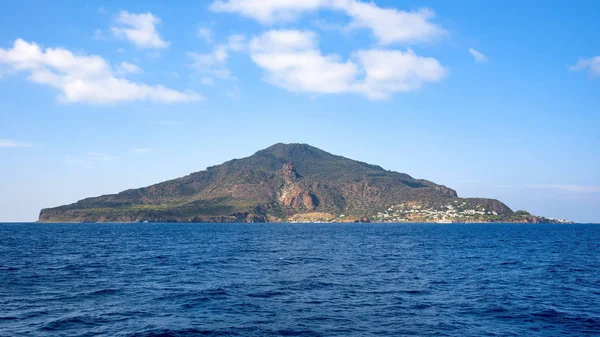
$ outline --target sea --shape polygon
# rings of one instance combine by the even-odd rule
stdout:
[[[46,224],[0,224],[0,336],[600,336],[600,225],[500,224]]]

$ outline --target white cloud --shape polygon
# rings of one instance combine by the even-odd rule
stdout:
[[[252,60],[260,67],[266,71],[265,81],[293,92],[338,93],[350,91],[350,86],[354,81],[358,71],[357,67],[354,63],[341,61],[338,55],[322,55],[316,44],[316,34],[309,31],[283,30],[272,30],[252,39],[250,46]]]
[[[430,41],[447,33],[438,25],[430,21],[436,16],[433,10],[426,8],[408,12],[390,8],[383,8],[378,6],[373,2],[364,2],[356,0],[230,0],[226,1],[218,0],[212,3],[210,9],[217,12],[227,12],[236,13],[254,19],[263,24],[267,25],[294,20],[302,13],[325,9],[344,12],[350,19],[349,28],[361,28],[370,29],[379,43],[386,45],[394,43],[409,43]]]
[[[600,56],[596,56],[586,59],[579,59],[579,61],[575,65],[570,67],[571,72],[572,71],[578,71],[586,69],[589,71],[590,75],[595,76],[600,76]]]
[[[571,184],[543,184],[539,185],[525,185],[529,188],[542,189],[550,189],[568,193],[584,194],[595,193],[600,193],[600,186],[591,186]]]
[[[201,98],[198,94],[191,92],[179,92],[160,85],[151,86],[143,83],[135,83],[116,75],[114,70],[102,57],[94,55],[89,56],[75,55],[67,49],[59,48],[48,48],[43,50],[36,44],[17,39],[11,49],[0,49],[0,64],[3,63],[18,71],[29,71],[28,79],[33,82],[50,86],[61,92],[60,99],[65,102],[84,102],[100,104],[140,100],[167,103],[196,101]]]
[[[469,48],[468,51],[473,57],[476,63],[487,63],[488,61],[488,60],[487,56],[480,52],[472,48]]]
[[[387,45],[394,43],[408,43],[430,41],[445,34],[445,31],[439,26],[429,21],[435,17],[434,11],[426,8],[415,11],[408,12],[390,8],[380,8],[374,3],[365,3],[358,1],[338,1],[338,8],[343,10],[353,18],[350,27],[354,27],[371,29],[373,34],[381,44]]]
[[[116,20],[117,25],[110,27],[115,37],[127,39],[139,48],[145,49],[152,48],[167,48],[171,43],[163,40],[158,33],[155,26],[161,22],[159,18],[151,14],[150,12],[141,14],[130,13],[122,10]]]
[[[20,141],[9,139],[0,139],[0,148],[16,148],[29,147],[33,146],[31,143]]]
[[[447,74],[447,70],[434,58],[417,56],[411,49],[405,52],[394,50],[386,50],[375,49],[371,50],[360,50],[354,54],[364,73],[364,78],[355,85],[355,90],[364,94],[370,99],[384,99],[390,97],[393,93],[414,91],[420,89],[424,84],[429,83],[437,82],[444,78]]]
[[[316,10],[320,7],[328,5],[332,1],[328,0],[230,0],[226,1],[218,0],[211,3],[210,10],[218,12],[229,12],[238,13],[244,16],[249,17],[267,25],[277,22],[288,21],[295,19],[297,15],[303,12]]]
[[[138,74],[143,73],[143,70],[138,66],[137,65],[126,62],[121,62],[121,63],[119,67],[125,72],[129,73]]]
[[[311,31],[287,30],[271,30],[253,38],[250,44],[251,51],[255,52],[259,51],[264,52],[291,52],[310,49],[315,49],[317,45],[317,35]]]
[[[348,37],[348,36],[351,31],[351,29],[346,25],[342,24],[338,22],[332,22],[328,20],[322,19],[315,19],[310,22],[310,25],[315,27],[322,31],[329,31],[338,32],[342,34],[346,37]]]
[[[200,38],[204,39],[206,43],[211,44],[213,43],[213,34],[211,29],[203,27],[199,27],[197,31],[197,36]]]
[[[231,80],[235,79],[226,65],[229,55],[231,51],[241,51],[245,49],[246,45],[246,39],[244,35],[236,34],[228,37],[227,43],[216,45],[211,53],[199,53],[189,52],[188,55],[192,60],[191,66],[199,73],[225,80]]]
[[[266,72],[265,81],[292,92],[329,93],[359,93],[372,100],[389,98],[393,93],[418,90],[426,83],[439,81],[446,76],[447,71],[436,59],[417,56],[412,50],[405,51],[374,49],[357,51],[353,56],[353,60],[343,60],[337,54],[323,55],[317,44],[317,35],[310,31],[286,30],[272,30],[252,39],[250,46],[251,59]]]

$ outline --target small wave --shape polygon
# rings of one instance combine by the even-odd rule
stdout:
[[[503,307],[492,307],[484,311],[487,313],[505,313],[509,311],[509,310]]]
[[[181,300],[184,304],[190,303],[194,303],[198,301],[205,301],[222,298],[224,296],[228,296],[229,294],[225,289],[221,288],[212,288],[198,291],[188,292],[163,293],[159,296],[154,298],[154,300],[159,301],[168,301]]]
[[[588,269],[582,268],[571,268],[570,267],[569,272],[583,272],[588,271]]]
[[[430,293],[429,291],[423,290],[405,290],[401,292],[406,294],[413,295],[425,295]]]
[[[275,332],[277,333],[276,334],[280,336],[317,336],[319,335],[313,332],[314,331],[306,330],[280,330]]]
[[[595,318],[585,315],[581,315],[564,312],[553,309],[548,309],[542,311],[531,314],[533,318],[542,320],[556,324],[559,324],[576,327],[583,330],[600,331],[600,321],[598,318],[594,319]]]
[[[200,297],[202,298],[197,298],[192,300],[188,302],[183,304],[182,307],[186,309],[190,309],[195,308],[195,307],[211,300],[210,298],[206,297]]]
[[[448,282],[443,280],[434,280],[430,283],[433,284],[448,284]]]
[[[202,293],[213,296],[225,295],[229,295],[225,289],[221,288],[211,288],[213,289],[209,289],[202,291]]]
[[[327,282],[325,281],[314,281],[312,280],[301,287],[305,290],[307,289],[311,289],[326,288],[338,286],[339,284]]]
[[[88,326],[94,326],[106,322],[105,320],[101,319],[95,319],[88,316],[75,316],[71,317],[68,317],[55,320],[44,325],[41,329],[47,331],[53,331],[69,329],[76,327],[79,327],[83,325]]]
[[[520,264],[520,262],[518,261],[504,261],[506,262],[502,262],[501,265],[513,265]]]
[[[33,311],[27,312],[21,315],[20,318],[24,319],[40,317],[41,316],[48,315],[48,312],[43,310],[38,310],[40,311]]]
[[[284,295],[285,293],[277,291],[267,291],[265,292],[261,292],[249,294],[247,295],[248,297],[261,298],[270,298],[276,296]]]
[[[118,290],[114,289],[100,289],[102,290],[98,290],[91,293],[93,295],[106,295],[117,294],[118,292]]]
[[[538,312],[532,314],[532,316],[544,318],[559,318],[565,316],[565,314],[559,311],[553,309],[549,309],[547,310],[546,310]]]

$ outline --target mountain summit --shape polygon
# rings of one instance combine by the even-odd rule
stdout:
[[[492,199],[470,198],[459,198],[453,189],[425,180],[413,178],[407,174],[384,170],[380,167],[334,155],[306,144],[287,144],[279,143],[258,152],[247,158],[232,160],[183,177],[142,188],[127,190],[120,193],[84,199],[73,204],[41,210],[39,219],[42,222],[270,222],[303,221],[413,221],[417,222],[482,221],[540,222],[548,219],[533,216],[523,211],[515,212],[499,201]]]

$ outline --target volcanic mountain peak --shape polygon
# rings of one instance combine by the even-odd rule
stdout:
[[[407,174],[384,170],[378,166],[334,155],[307,144],[288,144],[278,143],[245,158],[232,160],[180,178],[137,189],[126,190],[120,193],[85,199],[73,204],[41,210],[40,221],[51,222],[99,222],[136,222],[140,221],[161,222],[220,222],[343,221],[361,220],[428,221],[445,220],[449,217],[457,221],[536,221],[543,219],[522,213],[515,213],[500,201],[488,199],[459,198],[453,189],[425,180],[413,178]]]

